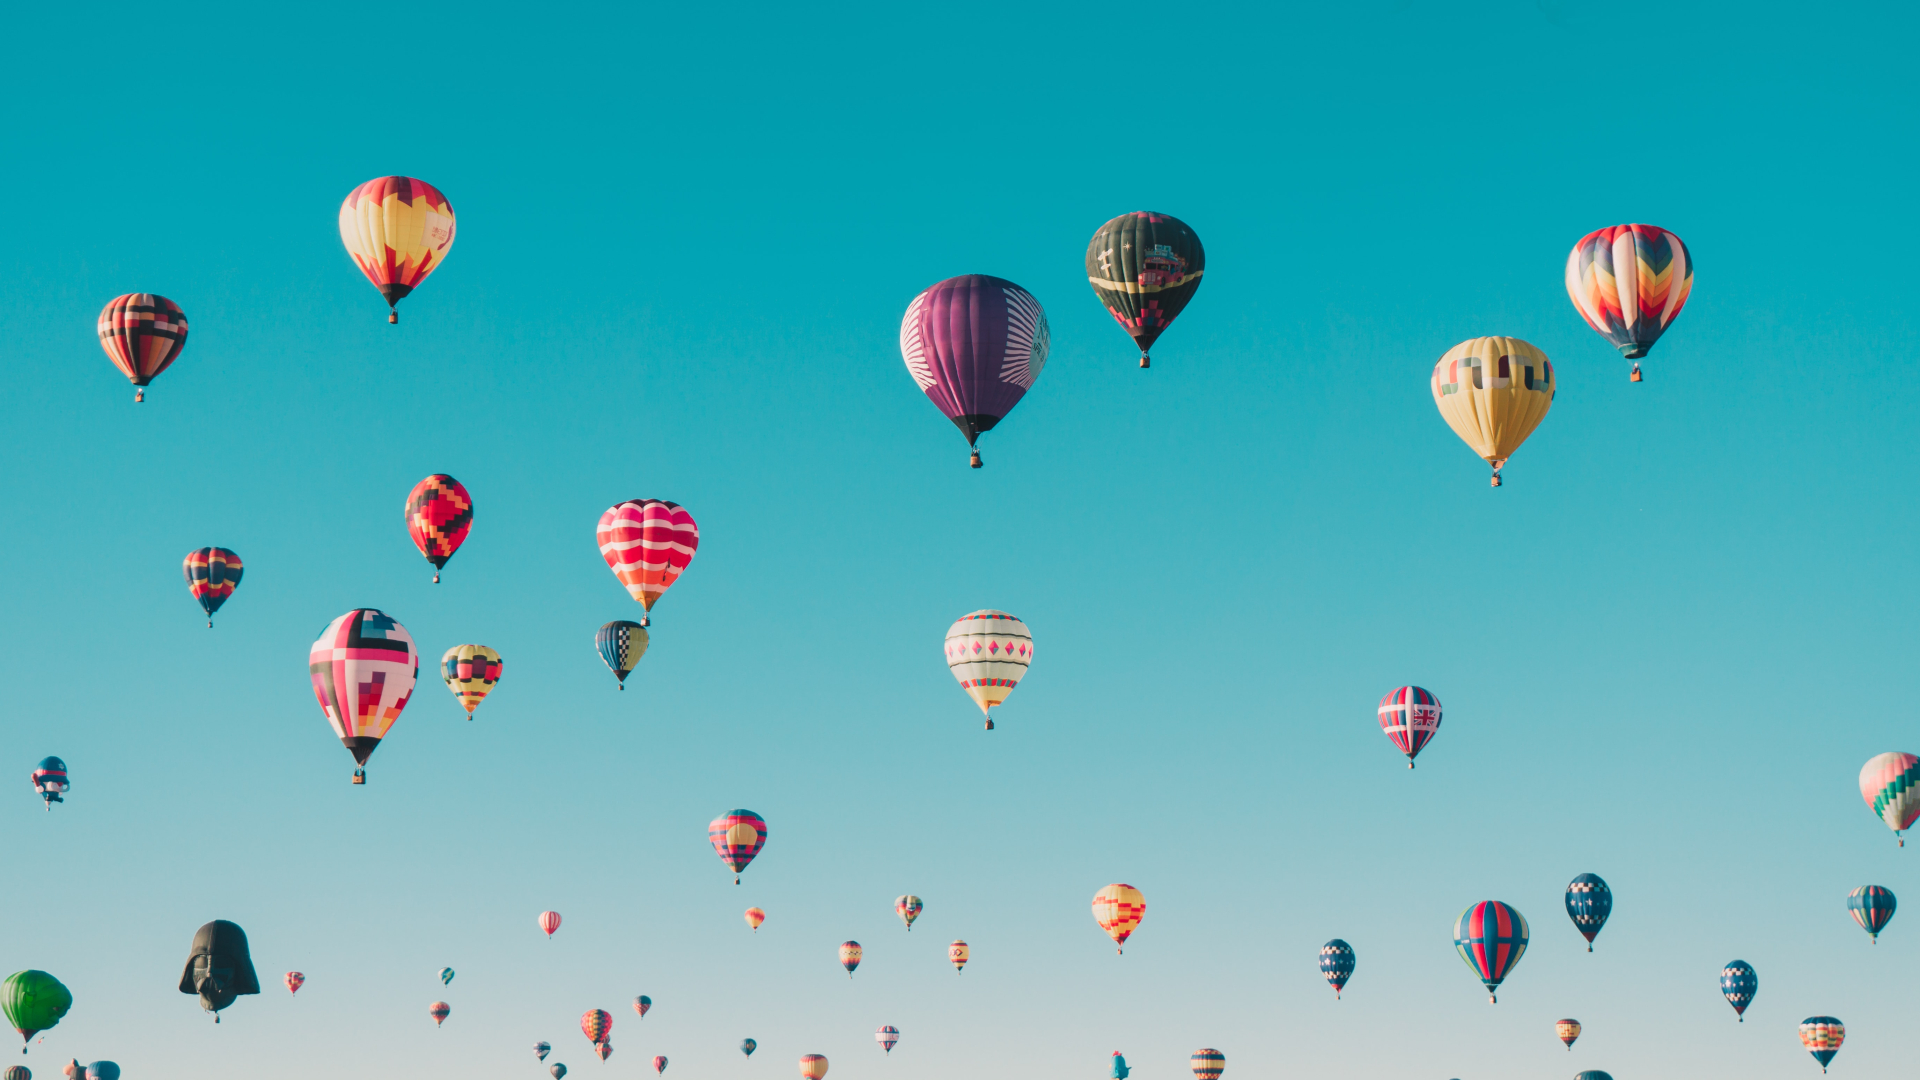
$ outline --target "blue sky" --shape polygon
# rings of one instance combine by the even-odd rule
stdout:
[[[544,1076],[528,1047],[544,1037],[579,1078],[637,1076],[661,1053],[673,1078],[788,1076],[801,1053],[826,1053],[835,1080],[1098,1075],[1121,1048],[1144,1080],[1182,1076],[1193,1048],[1220,1047],[1231,1077],[1312,1074],[1510,1080],[1595,1067],[1619,1076],[1810,1077],[1794,1025],[1822,1013],[1849,1025],[1834,1075],[1888,1075],[1912,1058],[1909,913],[1872,946],[1843,910],[1848,889],[1873,882],[1916,897],[1914,860],[1859,802],[1854,775],[1872,753],[1920,746],[1899,700],[1913,670],[1914,376],[1911,13],[1540,1],[1443,14],[1407,2],[1290,9],[1034,4],[915,9],[337,8],[38,9],[19,17],[7,84],[13,223],[0,254],[0,333],[9,344],[5,553],[16,570],[6,663],[12,917],[0,923],[0,965],[54,971],[77,998],[30,1064],[113,1058],[133,1077]],[[913,386],[896,349],[900,312],[926,284],[970,271],[1014,279],[1046,305],[1055,351],[1034,388],[966,469],[964,441]],[[357,787],[307,683],[305,649],[329,619],[363,604],[396,615],[431,661],[461,641],[497,647],[507,674],[472,723],[430,676]],[[1636,384],[1563,293],[1565,250],[1587,230],[1630,220],[1673,228],[1699,262],[1694,296]],[[1556,360],[1560,396],[1497,490],[1432,408],[1426,374],[1451,344],[1495,332],[1529,339]],[[1135,208],[1178,214],[1206,241],[1208,280],[1143,372],[1080,269],[1091,231]],[[356,183],[391,172],[427,178],[459,213],[458,243],[393,326],[337,240],[337,204]],[[591,647],[597,625],[638,614],[593,548],[598,514],[633,496],[678,500],[702,526],[700,555],[656,610],[654,646],[621,694]],[[1038,660],[990,735],[939,659],[945,626],[981,606],[1013,610],[1034,628]],[[192,340],[139,406],[93,340],[99,306],[138,289],[181,303]],[[246,926],[263,980],[302,969],[307,988],[241,1000],[217,1028],[174,986],[195,927],[219,916]],[[437,587],[403,531],[401,500],[429,472],[458,476],[477,499],[475,529]],[[1532,920],[1534,944],[1492,1007],[1449,941],[1460,909],[1505,899]],[[1410,774],[1373,721],[1379,695],[1411,681],[1441,696],[1446,725]],[[247,576],[209,633],[178,576],[183,553],[211,543],[239,551]],[[772,839],[738,888],[706,844],[705,822],[734,806],[763,813]],[[1617,908],[1591,956],[1560,908],[1565,882],[1591,870],[1612,883]],[[1118,959],[1086,905],[1108,881],[1143,889],[1147,919]],[[49,815],[23,781],[46,753],[69,761],[75,791]],[[1739,1025],[1714,984],[1728,959],[1758,968],[1760,995]],[[1352,942],[1359,969],[1337,1004],[1314,966],[1327,938]],[[613,1010],[612,1060],[591,1059],[578,1015]],[[909,935],[890,909],[909,890],[928,906]],[[834,960],[846,938],[867,948],[851,983]],[[1559,1016],[1587,1025],[1571,1054],[1552,1035]],[[956,978],[943,951],[958,936],[974,958]]]

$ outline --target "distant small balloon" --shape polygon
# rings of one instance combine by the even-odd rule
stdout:
[[[450,1007],[446,1002],[436,1001],[430,1004],[429,1013],[436,1023],[436,1027],[440,1026],[450,1014]]]
[[[602,1043],[609,1037],[612,1020],[611,1014],[602,1009],[589,1009],[583,1015],[579,1024],[583,1034],[593,1043]]]
[[[1121,1052],[1117,1050],[1113,1052],[1110,1073],[1111,1080],[1126,1080],[1131,1071]]]
[[[1561,1019],[1555,1023],[1556,1036],[1570,1049],[1581,1033],[1582,1027],[1578,1020],[1572,1019]]]
[[[613,1049],[609,1041],[604,1040],[594,1045],[594,1051],[603,1062],[609,1057]]]
[[[202,607],[208,618],[208,628],[212,628],[212,616],[233,594],[243,575],[243,565],[239,556],[231,550],[217,547],[206,547],[189,552],[183,562],[183,573],[191,595]]]
[[[909,894],[898,897],[895,904],[896,913],[902,920],[910,932],[913,923],[921,913],[923,909],[923,904],[920,898]]]
[[[64,802],[63,795],[72,789],[67,766],[62,759],[56,756],[50,756],[42,759],[30,775],[31,782],[35,790],[43,799],[44,806],[49,812],[52,804]]]
[[[1735,960],[1724,966],[1720,979],[1720,986],[1723,994],[1734,1009],[1741,1022],[1744,1021],[1744,1011],[1751,1003],[1757,991],[1757,974],[1752,966],[1741,960]]]
[[[538,925],[549,938],[560,927],[562,920],[561,915],[554,911],[543,911],[538,917]]]
[[[1351,946],[1342,939],[1333,939],[1325,944],[1320,951],[1319,967],[1330,986],[1334,989],[1338,1000],[1345,985],[1352,975],[1356,966],[1356,956]]]
[[[1900,846],[1904,846],[1903,832],[1920,818],[1920,756],[1902,752],[1889,752],[1876,755],[1863,766],[1859,776],[1860,791],[1864,800],[1876,816],[1895,832]]]
[[[1848,909],[1851,916],[1860,927],[1871,934],[1873,942],[1877,945],[1877,935],[1887,924],[1895,912],[1897,903],[1895,896],[1891,891],[1881,886],[1870,885],[1853,889],[1848,898]]]
[[[1218,1049],[1204,1048],[1194,1052],[1191,1057],[1192,1070],[1197,1080],[1217,1080],[1223,1074],[1225,1067],[1225,1057]]]
[[[306,981],[304,974],[297,971],[290,971],[285,974],[284,981],[291,994],[296,994]]]
[[[839,961],[849,974],[850,979],[861,962],[863,955],[863,949],[857,941],[846,941],[840,946],[838,951]]]
[[[120,1067],[115,1062],[103,1060],[90,1063],[86,1069],[86,1080],[119,1080],[121,1073]]]
[[[1606,882],[1596,874],[1584,873],[1572,880],[1566,889],[1565,904],[1569,916],[1588,943],[1588,951],[1592,953],[1592,943],[1610,916],[1612,901],[1611,891]]]
[[[455,970],[449,967],[444,967],[439,971],[438,975],[444,986],[449,985],[455,976]]]
[[[745,1038],[741,1042],[739,1047],[744,1056],[750,1057],[757,1048],[757,1041],[751,1038]]]
[[[759,927],[765,921],[766,915],[763,909],[756,907],[751,907],[745,910],[744,916],[746,921],[752,930],[756,932]]]
[[[962,940],[956,940],[949,945],[949,958],[956,970],[957,974],[962,972],[970,957],[970,950],[968,944]]]
[[[664,1056],[655,1056],[652,1060],[652,1064],[657,1074],[663,1074],[668,1064],[668,1059]]]
[[[891,1025],[884,1025],[876,1031],[875,1039],[888,1054],[899,1040],[899,1030]]]
[[[557,1062],[555,1065],[549,1067],[549,1071],[554,1080],[563,1080],[568,1071],[566,1065]]]
[[[1821,1066],[1823,1073],[1841,1047],[1845,1037],[1845,1026],[1836,1018],[1828,1016],[1817,1016],[1804,1019],[1799,1026],[1799,1036],[1804,1046]]]
[[[799,1064],[800,1075],[808,1080],[822,1080],[828,1072],[828,1061],[823,1055],[815,1054],[808,1054],[801,1057]]]
[[[1613,1080],[1610,1074],[1600,1070],[1587,1070],[1576,1075],[1575,1080]]]
[[[543,1040],[535,1043],[533,1048],[538,1060],[543,1061],[547,1057],[551,1050],[551,1044]]]
[[[1122,946],[1143,919],[1145,907],[1143,894],[1129,884],[1115,883],[1102,887],[1094,896],[1091,906],[1093,916],[1100,927],[1115,942],[1117,956],[1123,952]]]
[[[616,620],[600,627],[595,636],[595,645],[603,661],[615,675],[620,689],[624,690],[624,680],[645,654],[649,645],[649,634],[645,627],[627,620]]]
[[[633,1007],[637,1014],[643,1018],[653,1005],[652,999],[648,996],[642,995],[635,998],[633,1003]]]

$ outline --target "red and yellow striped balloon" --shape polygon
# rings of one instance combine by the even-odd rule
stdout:
[[[949,958],[956,970],[957,974],[963,972],[964,967],[970,959],[970,949],[968,943],[963,940],[954,940],[949,947]]]
[[[850,940],[841,944],[838,951],[839,961],[849,974],[850,979],[861,962],[863,955],[863,948],[858,942]]]
[[[180,355],[188,335],[187,320],[182,310],[170,300],[156,294],[126,294],[109,301],[97,318],[97,330],[101,345],[111,361],[136,387],[136,402],[144,401],[144,388]]]
[[[1124,943],[1143,918],[1145,905],[1143,894],[1129,884],[1117,883],[1103,887],[1095,895],[1092,902],[1092,913],[1098,924],[1116,943],[1116,953],[1121,954]]]
[[[474,710],[495,686],[503,671],[503,661],[495,650],[483,645],[463,644],[452,647],[442,656],[441,669],[443,680],[465,709],[471,719]]]
[[[455,214],[446,197],[429,183],[402,175],[372,179],[351,191],[339,209],[339,229],[342,242],[360,270],[390,304],[389,323],[397,323],[396,305],[441,265],[455,238]]]
[[[825,1056],[817,1054],[808,1054],[801,1057],[799,1064],[800,1075],[808,1080],[822,1080],[828,1072],[828,1062]]]

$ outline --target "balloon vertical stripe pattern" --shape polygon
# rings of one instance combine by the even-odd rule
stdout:
[[[206,547],[189,552],[183,561],[183,573],[191,595],[202,607],[208,618],[208,627],[212,627],[212,616],[233,594],[243,575],[244,568],[240,557],[233,551],[218,547]]]
[[[1847,905],[1849,913],[1858,926],[1870,934],[1874,943],[1877,944],[1877,935],[1887,924],[1895,913],[1897,902],[1893,893],[1884,887],[1870,884],[1852,890],[1848,898]]]
[[[145,387],[180,355],[187,340],[188,324],[183,311],[169,299],[155,294],[126,294],[110,300],[97,317],[97,331],[101,345],[112,363],[138,388],[135,401],[143,401]]]
[[[1481,980],[1489,992],[1490,1002],[1497,1003],[1496,990],[1517,964],[1526,951],[1530,936],[1527,921],[1516,909],[1500,901],[1483,901],[1464,910],[1455,924],[1454,937],[1457,950],[1462,958]]]
[[[1484,337],[1466,340],[1445,353],[1434,366],[1429,385],[1437,408],[1454,433],[1493,468],[1492,487],[1502,486],[1501,471],[1507,460],[1546,417],[1558,389],[1552,363],[1540,349],[1520,339],[1509,337]]]
[[[372,179],[351,191],[339,208],[340,239],[357,266],[393,308],[441,265],[455,238],[456,218],[450,203],[440,191],[424,181],[404,176],[389,176]],[[390,322],[397,322],[397,313],[390,312]]]
[[[1568,256],[1564,281],[1570,298],[1590,327],[1607,338],[1627,359],[1642,359],[1679,314],[1690,296],[1694,269],[1689,250],[1676,234],[1653,225],[1627,224],[1596,230],[1579,239]]]
[[[1387,693],[1378,704],[1377,717],[1382,730],[1394,745],[1407,757],[1409,770],[1414,768],[1414,759],[1437,732],[1442,720],[1442,707],[1435,694],[1416,686],[1403,686]]]
[[[541,929],[549,939],[562,923],[562,917],[558,912],[549,910],[539,914],[536,921]]]
[[[596,536],[603,558],[628,593],[648,611],[686,569],[699,546],[699,529],[690,514],[681,505],[658,499],[634,499],[615,505],[604,512],[598,524]],[[644,616],[641,625],[649,625]]]

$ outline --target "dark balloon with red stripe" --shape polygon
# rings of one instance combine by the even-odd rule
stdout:
[[[97,330],[101,345],[111,362],[137,387],[135,402],[144,401],[144,388],[176,359],[184,348],[188,333],[187,319],[180,307],[163,296],[142,293],[121,295],[108,302],[98,317]]]
[[[1592,943],[1610,916],[1612,901],[1611,891],[1606,882],[1596,874],[1584,873],[1571,880],[1566,891],[1565,904],[1568,915],[1588,943],[1588,951],[1592,952]]]
[[[1040,304],[1030,293],[1010,281],[985,275],[964,275],[938,282],[914,298],[903,319],[900,342],[903,359],[916,384],[975,448],[979,436],[999,423],[1031,387],[1043,367],[1049,350],[1049,326]],[[981,465],[977,447],[971,456],[974,467]]]
[[[1491,1002],[1497,1002],[1495,991],[1517,964],[1526,950],[1530,936],[1527,921],[1516,909],[1500,901],[1484,901],[1466,908],[1455,924],[1454,939],[1458,952],[1487,988]]]
[[[239,556],[231,550],[218,547],[206,547],[189,552],[183,562],[183,573],[191,595],[203,608],[208,617],[208,628],[213,627],[212,615],[231,597],[243,575],[243,565]]]
[[[1097,297],[1140,349],[1140,368],[1149,367],[1149,349],[1196,294],[1206,264],[1203,245],[1190,227],[1169,215],[1144,211],[1120,215],[1104,224],[1092,237],[1086,255],[1086,273]]]

